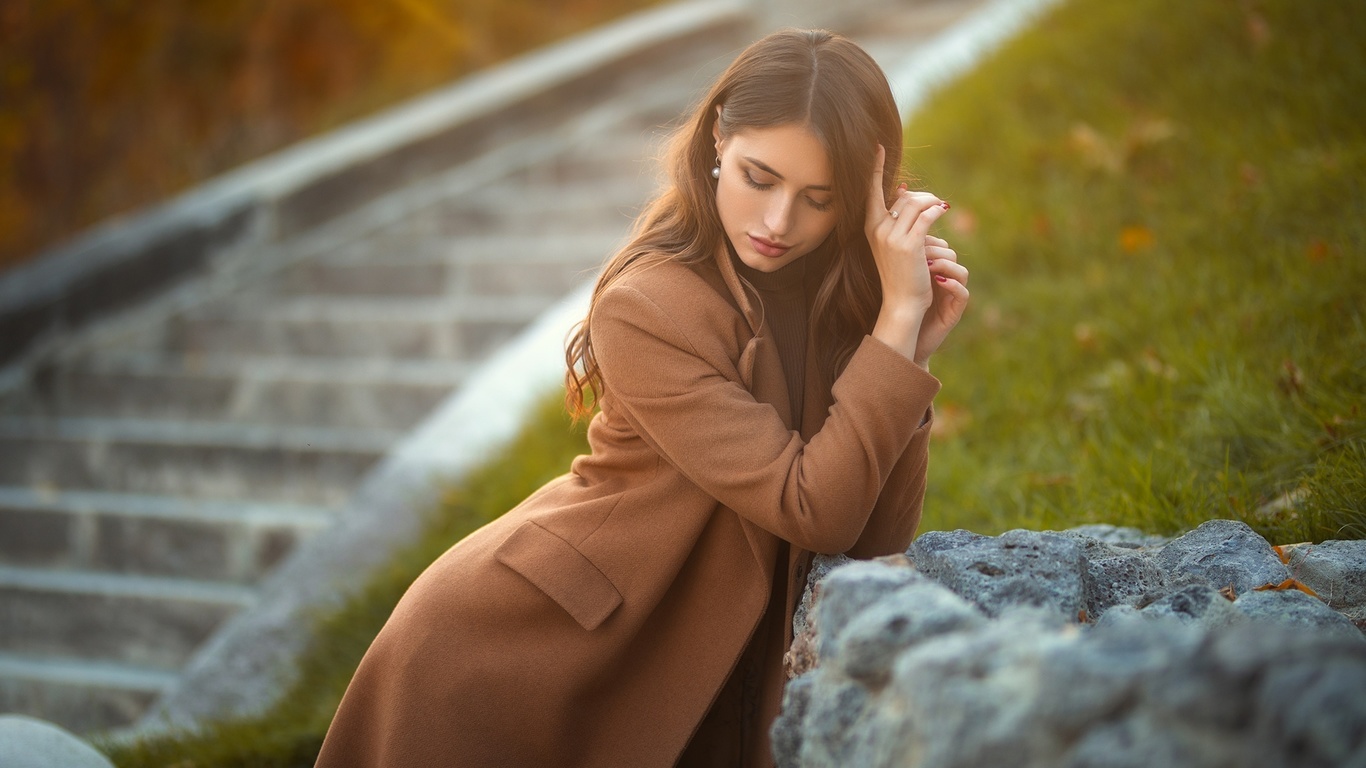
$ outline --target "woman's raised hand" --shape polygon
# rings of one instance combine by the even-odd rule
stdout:
[[[950,206],[935,195],[898,188],[889,208],[885,205],[882,190],[885,149],[879,144],[870,181],[865,229],[882,284],[883,302],[873,335],[923,366],[961,318],[969,297],[967,288],[968,270],[957,262],[957,256],[945,240],[928,234],[930,227]]]

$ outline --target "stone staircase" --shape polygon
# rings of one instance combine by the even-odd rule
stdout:
[[[516,106],[517,129],[481,152],[279,241],[217,256],[206,274],[62,341],[0,382],[0,711],[24,712],[85,732],[131,725],[177,680],[187,661],[225,619],[255,604],[263,577],[308,537],[331,526],[368,469],[453,392],[484,359],[575,286],[591,278],[653,190],[658,139],[753,32],[740,23],[687,44],[632,58],[629,71],[613,74],[613,87],[554,93]],[[894,6],[850,32],[887,66],[983,2],[979,0],[922,0]]]
[[[662,126],[676,117],[744,36],[738,33],[639,75],[653,84],[643,97],[578,105],[481,167],[459,167],[277,247],[271,255],[253,254],[251,267],[230,268],[79,338],[31,369],[23,386],[0,395],[0,711],[23,711],[83,732],[132,724],[175,679],[180,667],[226,617],[253,604],[253,585],[304,538],[328,525],[367,469],[455,388],[473,367],[596,269],[622,237],[655,184],[649,161]]]

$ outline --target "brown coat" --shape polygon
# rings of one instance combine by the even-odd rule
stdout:
[[[792,430],[785,381],[775,345],[727,257],[696,268],[670,263],[631,274],[606,291],[596,305],[591,339],[607,385],[588,433],[592,453],[498,520],[453,546],[413,584],[362,661],[327,735],[318,766],[673,766],[746,647],[774,592],[786,591],[784,641],[790,640],[791,610],[801,593],[812,552],[846,552],[863,558],[905,550],[915,533],[923,495],[929,425],[922,422],[939,385],[932,376],[874,338],[865,338],[831,391],[821,391],[815,352],[809,352],[802,435]],[[763,678],[762,723],[777,713],[782,682],[771,657]],[[786,571],[786,589],[773,587],[774,574]]]

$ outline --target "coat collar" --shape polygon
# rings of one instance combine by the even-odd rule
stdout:
[[[751,333],[759,335],[762,324],[761,304],[757,295],[740,277],[734,265],[734,259],[738,258],[728,238],[723,235],[721,246],[715,249],[715,262],[724,282],[749,326]]]

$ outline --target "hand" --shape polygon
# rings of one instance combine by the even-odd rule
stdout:
[[[935,282],[933,302],[923,318],[919,331],[913,360],[923,366],[927,365],[929,357],[935,352],[962,317],[969,299],[967,286],[969,271],[957,262],[957,253],[950,248],[945,240],[928,234],[924,240],[929,272]]]
[[[957,256],[944,240],[927,234],[930,226],[949,209],[949,205],[933,194],[899,189],[889,208],[885,206],[882,190],[885,149],[879,145],[870,182],[866,215],[865,230],[882,285],[884,301],[872,334],[923,366],[961,317],[967,301],[967,270],[957,263]]]

